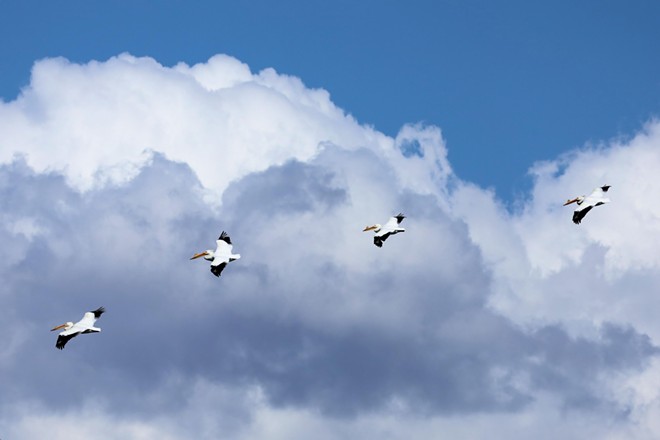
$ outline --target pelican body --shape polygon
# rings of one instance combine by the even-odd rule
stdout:
[[[217,247],[215,251],[209,250],[196,254],[191,257],[191,260],[202,257],[206,260],[211,262],[210,271],[218,278],[228,263],[241,258],[240,254],[233,254],[232,252],[233,246],[230,238],[224,230],[216,241]]]
[[[578,208],[574,210],[572,221],[576,224],[580,224],[585,215],[593,208],[610,202],[610,199],[606,198],[605,195],[611,186],[605,185],[598,188],[595,188],[589,196],[580,196],[573,199],[570,199],[562,206],[566,206],[573,203],[577,203]]]
[[[94,326],[97,320],[105,311],[104,307],[101,307],[93,311],[86,312],[81,320],[75,323],[71,322],[67,322],[50,330],[53,331],[63,329],[59,334],[56,344],[56,348],[62,350],[69,340],[81,334],[101,332],[100,328]]]
[[[374,245],[378,247],[382,247],[383,243],[389,236],[394,235],[401,232],[405,232],[405,229],[399,226],[405,217],[403,214],[400,213],[396,216],[390,217],[387,222],[383,225],[377,224],[370,226],[365,227],[364,232],[373,230],[375,235],[374,236]]]

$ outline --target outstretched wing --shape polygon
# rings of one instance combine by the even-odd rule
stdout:
[[[80,333],[78,329],[75,330],[72,327],[70,330],[60,333],[56,342],[56,348],[62,350],[66,344],[69,340],[75,337]],[[73,332],[70,331],[74,330]]]
[[[396,234],[401,231],[389,231],[381,235],[377,236],[374,237],[374,242],[378,247],[382,247],[383,242],[384,242],[391,236]]]
[[[102,307],[90,312],[86,312],[81,320],[77,322],[71,330],[78,328],[86,329],[87,328],[93,327],[96,321],[105,311],[104,307]]]
[[[581,204],[586,205],[599,206],[606,203],[608,203],[611,201],[606,197],[606,193],[610,186],[602,186],[604,187],[595,188],[589,196],[585,198],[584,202]]]
[[[390,217],[386,223],[382,226],[381,231],[385,232],[390,231],[391,231],[397,228],[399,224],[398,218],[396,217]]]
[[[591,198],[604,198],[606,190],[602,189],[604,188],[609,189],[609,186],[605,186],[601,187],[596,187],[588,197]]]
[[[583,209],[574,211],[574,212],[572,220],[575,224],[580,224],[582,220],[586,215],[593,207],[594,206],[587,206]]]

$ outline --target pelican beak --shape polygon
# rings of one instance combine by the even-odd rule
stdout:
[[[563,206],[566,206],[572,203],[577,202],[578,198],[574,198],[576,199],[568,200],[567,201]]]
[[[65,326],[66,328],[66,323],[64,324],[62,324],[51,329],[51,331],[59,330],[64,328]]]
[[[201,253],[198,253],[194,255],[189,259],[192,260],[205,256],[208,253],[205,251]]]
[[[366,228],[362,231],[364,232],[376,229],[376,227],[374,224],[373,226],[369,226],[365,227]]]

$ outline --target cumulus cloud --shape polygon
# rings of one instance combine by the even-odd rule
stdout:
[[[392,141],[374,130],[362,127],[330,101],[328,93],[322,90],[307,90],[297,78],[279,75],[271,69],[253,75],[247,66],[228,56],[216,56],[203,65],[189,67],[181,64],[169,69],[148,58],[137,58],[124,54],[102,63],[73,64],[61,58],[43,60],[35,64],[30,84],[15,101],[0,106],[0,161],[9,162],[15,154],[25,155],[29,165],[37,171],[56,170],[64,173],[70,183],[83,190],[105,182],[123,182],[133,177],[149,157],[144,151],[157,150],[172,160],[185,162],[192,166],[205,187],[221,193],[231,181],[252,172],[262,170],[273,164],[280,164],[291,158],[308,159],[314,155],[321,141],[335,142],[349,149],[369,145],[386,148]]]
[[[585,322],[629,322],[657,339],[660,335],[655,319],[650,316],[656,302],[652,287],[658,281],[658,227],[660,223],[660,211],[651,200],[660,195],[660,188],[654,176],[660,160],[660,123],[652,121],[639,133],[629,139],[616,139],[608,143],[570,152],[556,160],[536,165],[530,170],[536,182],[532,192],[518,213],[509,213],[499,205],[495,194],[484,192],[470,184],[461,185],[453,195],[455,211],[470,226],[470,234],[482,251],[486,260],[496,267],[497,292],[494,303],[511,317],[526,323],[533,320],[562,321],[578,327]],[[570,208],[560,206],[566,198],[589,193],[594,187],[610,183],[612,203],[592,210],[582,225],[577,226],[566,220],[572,213]],[[485,221],[481,214],[484,210],[490,214],[487,218],[495,221]]]
[[[322,429],[328,438],[428,435],[439,430],[472,437],[528,419],[531,425],[508,437],[540,435],[568,414],[580,414],[565,431],[600,435],[599,418],[612,420],[617,432],[625,433],[633,418],[643,419],[651,396],[641,394],[657,355],[656,332],[648,307],[657,274],[652,237],[656,213],[633,194],[635,176],[648,176],[657,156],[658,124],[652,123],[636,138],[571,153],[550,163],[535,165],[535,190],[516,213],[504,209],[494,193],[460,180],[452,171],[439,128],[407,124],[394,139],[362,125],[333,104],[327,91],[307,89],[300,80],[268,69],[256,74],[236,59],[219,55],[200,65],[164,67],[152,59],[123,56],[77,66],[61,58],[36,62],[31,83],[15,101],[0,104],[0,235],[2,242],[0,304],[5,312],[0,327],[7,342],[0,356],[0,370],[8,380],[0,397],[0,429],[12,438],[34,438],[45,432],[62,439],[78,422],[87,432],[117,426],[106,438],[270,438],[306,438]],[[98,321],[104,332],[78,337],[60,353],[48,328],[102,305],[109,311]],[[613,204],[593,210],[580,228],[573,225],[563,199],[604,183],[611,183]],[[187,260],[192,254],[212,246],[221,229],[229,232],[241,260],[230,264],[219,280],[212,276],[206,262]],[[362,228],[403,210],[407,231],[377,249]],[[638,218],[651,219],[626,239]]]

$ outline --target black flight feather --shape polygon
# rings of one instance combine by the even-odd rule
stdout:
[[[228,263],[224,262],[216,266],[212,265],[211,265],[210,269],[213,274],[217,277],[219,277],[226,266],[227,264]]]
[[[221,234],[218,239],[218,240],[222,240],[226,242],[227,244],[232,245],[231,240],[227,233],[224,231],[223,230]]]
[[[579,211],[574,211],[573,217],[572,221],[576,224],[580,224],[582,220],[586,215],[593,207],[594,206],[590,206],[586,208]]]
[[[68,341],[78,335],[78,333],[74,333],[69,335],[64,336],[62,335],[58,336],[58,338],[56,342],[56,348],[62,350],[65,346]]]

